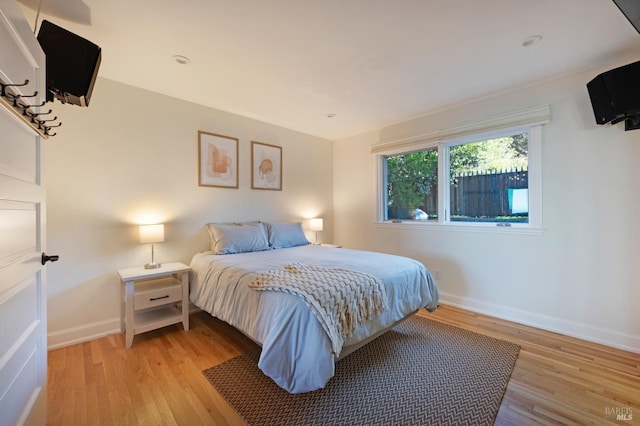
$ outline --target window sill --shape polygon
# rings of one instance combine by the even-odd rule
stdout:
[[[470,232],[500,234],[521,235],[541,235],[545,232],[546,228],[525,226],[515,224],[511,226],[496,226],[496,223],[479,225],[476,223],[471,224],[459,223],[419,222],[421,221],[403,221],[399,222],[391,221],[375,222],[375,227],[398,229],[408,229],[415,230],[419,229],[433,231]]]

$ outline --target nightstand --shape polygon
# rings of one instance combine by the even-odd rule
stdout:
[[[185,331],[189,329],[189,275],[190,267],[182,263],[175,262],[173,263],[164,263],[161,267],[153,269],[146,269],[142,266],[118,270],[123,286],[123,302],[124,306],[121,324],[124,328],[126,336],[126,348],[130,348],[132,344],[134,335],[182,322]],[[176,307],[179,302],[182,308]]]

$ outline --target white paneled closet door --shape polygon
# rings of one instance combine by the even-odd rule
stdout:
[[[42,166],[44,158],[43,138],[13,106],[5,96],[0,104],[0,425],[31,424],[46,424],[47,350],[46,268],[41,261],[46,244],[45,221],[45,191]],[[25,99],[23,104],[40,104],[45,98],[45,56],[15,0],[0,0],[0,81],[5,84],[30,82],[25,86],[11,88],[11,94],[28,96],[38,92],[37,96]],[[30,110],[38,113],[38,107]]]

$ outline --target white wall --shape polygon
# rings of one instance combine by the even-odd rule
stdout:
[[[336,142],[334,150],[334,195],[335,241],[349,247],[381,251],[410,256],[423,262],[429,269],[441,271],[439,286],[444,302],[524,323],[640,352],[640,188],[640,130],[624,132],[622,124],[611,127],[599,127],[595,123],[585,83],[605,69],[601,69],[531,86]],[[551,104],[553,121],[543,129],[543,223],[546,231],[540,236],[494,234],[426,228],[415,231],[376,224],[376,160],[369,148],[378,141],[402,137],[477,120],[532,106]],[[610,68],[634,61],[612,64]]]
[[[325,230],[319,236],[328,242],[332,233],[332,142],[322,139],[99,78],[88,108],[53,103],[52,108],[64,125],[46,143],[48,253],[61,255],[60,262],[48,264],[48,298],[49,346],[53,347],[120,331],[120,284],[116,269],[144,264],[150,260],[150,245],[139,245],[136,225],[147,216],[154,216],[165,224],[165,243],[156,244],[157,260],[162,261],[181,261],[188,264],[193,254],[209,247],[204,225],[209,222],[256,220],[296,220],[316,216],[324,216]],[[202,130],[239,138],[239,189],[199,187],[197,173],[197,130]],[[283,146],[283,191],[250,190],[250,144],[252,140]]]
[[[640,271],[639,189],[640,131],[624,132],[620,126],[596,127],[584,84],[603,69],[536,85],[333,143],[317,138],[99,78],[89,108],[54,103],[54,111],[64,123],[57,136],[47,140],[48,253],[61,255],[61,261],[47,265],[49,281],[49,346],[54,347],[120,330],[120,284],[115,270],[148,262],[150,247],[138,244],[136,223],[144,214],[153,214],[166,223],[166,242],[156,245],[160,261],[189,261],[194,253],[207,247],[204,223],[216,221],[264,219],[294,219],[319,215],[325,217],[325,229],[320,238],[349,247],[408,255],[439,271],[443,301],[506,318],[640,352],[640,288],[637,277]],[[380,140],[409,135],[541,104],[552,105],[552,122],[544,128],[543,155],[544,235],[531,236],[386,228],[375,224],[376,168],[370,146]],[[197,133],[199,129],[240,138],[240,189],[197,187]],[[249,141],[256,140],[283,146],[283,192],[250,190]]]

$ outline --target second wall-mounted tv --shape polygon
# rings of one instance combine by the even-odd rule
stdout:
[[[613,1],[634,27],[640,34],[640,0],[613,0]]]

